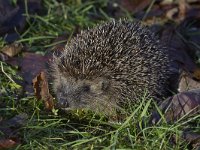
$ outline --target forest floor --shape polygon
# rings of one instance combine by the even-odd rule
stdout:
[[[200,71],[199,67],[200,63],[200,2],[197,0],[134,0],[136,1],[126,0],[121,1],[113,0],[31,0],[0,0],[0,112],[0,149],[60,149],[134,149],[139,150],[144,149],[153,150],[157,149],[166,150],[171,149],[175,150],[186,149],[200,149]],[[125,18],[130,21],[140,20],[146,25],[164,42],[173,50],[173,56],[180,65],[182,71],[179,83],[179,92],[165,100],[161,104],[157,104],[145,94],[141,99],[141,103],[131,106],[127,113],[123,116],[123,120],[114,119],[110,119],[105,116],[88,111],[76,110],[69,113],[66,113],[56,107],[56,100],[49,90],[48,84],[44,74],[46,64],[52,57],[52,53],[56,51],[62,51],[67,43],[71,38],[82,30],[94,27],[98,24],[113,19]],[[170,108],[166,111],[164,107]]]

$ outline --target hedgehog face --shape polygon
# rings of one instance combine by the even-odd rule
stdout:
[[[107,80],[102,78],[98,78],[93,80],[83,80],[71,78],[67,78],[61,77],[58,85],[57,83],[54,89],[58,100],[58,104],[65,110],[76,109],[89,109],[93,111],[100,112],[105,111],[105,109],[108,109],[108,112],[112,112],[111,110],[116,103],[113,95],[111,91],[111,83]]]

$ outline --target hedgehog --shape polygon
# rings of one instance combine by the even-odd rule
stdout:
[[[102,23],[93,28],[82,31],[74,37],[71,40],[65,47],[64,51],[58,56],[54,56],[51,66],[51,71],[53,90],[56,96],[58,103],[61,108],[66,110],[79,109],[88,109],[97,112],[103,113],[107,115],[111,115],[118,110],[125,108],[129,104],[133,105],[141,101],[143,95],[146,93],[152,98],[158,102],[169,94],[168,82],[170,75],[170,60],[168,48],[158,40],[157,36],[155,36],[147,26],[143,25],[138,21],[132,22],[125,20],[114,20]]]

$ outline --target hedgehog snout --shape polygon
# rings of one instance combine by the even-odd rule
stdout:
[[[57,103],[59,107],[64,108],[69,107],[69,103],[68,99],[62,90],[58,90],[56,94],[57,99]]]
[[[69,104],[66,98],[59,98],[58,103],[59,106],[63,108],[69,107]]]

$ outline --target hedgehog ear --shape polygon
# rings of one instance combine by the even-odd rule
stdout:
[[[53,52],[52,58],[52,62],[55,64],[59,64],[59,60],[58,56],[54,53]]]
[[[58,67],[59,61],[58,57],[53,53],[52,55],[52,59],[49,60],[47,64],[47,67],[50,68],[51,71],[56,71],[57,72],[58,71]]]

